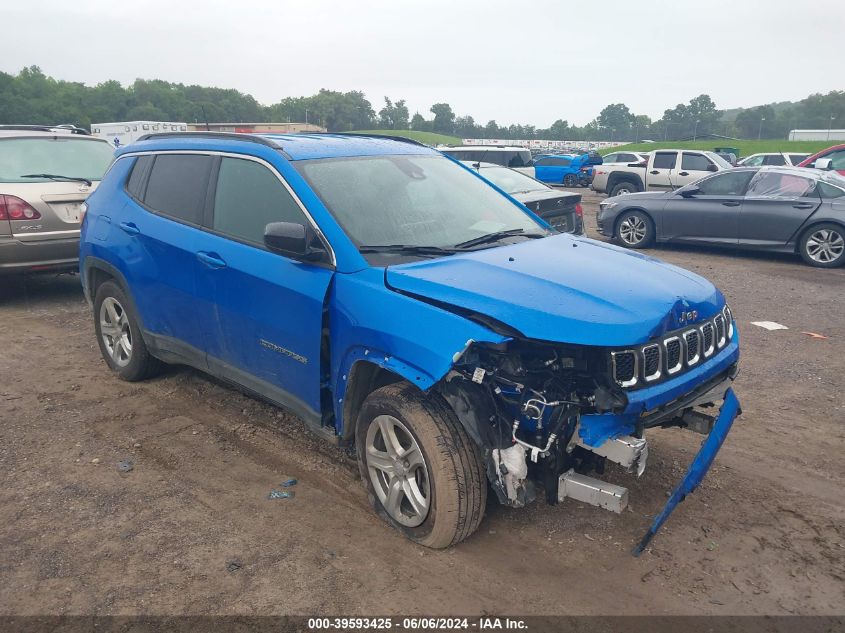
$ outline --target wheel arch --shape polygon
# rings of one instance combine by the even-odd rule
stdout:
[[[824,219],[820,218],[811,218],[805,225],[798,229],[792,239],[794,252],[800,255],[800,246],[804,235],[817,226],[823,224],[833,224],[838,226],[845,234],[845,222],[834,218],[828,218]]]
[[[126,296],[143,332],[144,326],[142,316],[138,310],[133,295],[124,275],[112,264],[98,257],[89,256],[84,259],[83,272],[83,289],[87,300],[92,306],[96,296],[97,290],[103,283],[110,280],[116,282]]]
[[[618,183],[625,182],[631,182],[637,187],[638,191],[644,191],[644,185],[641,177],[637,174],[626,172],[612,172],[608,178],[605,190],[609,194]]]

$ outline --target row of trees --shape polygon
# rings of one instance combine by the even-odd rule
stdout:
[[[706,93],[666,110],[661,118],[655,121],[645,115],[633,113],[625,103],[610,104],[603,108],[595,119],[583,126],[572,125],[566,119],[558,119],[547,129],[524,124],[499,125],[494,119],[483,125],[468,115],[458,116],[447,102],[435,103],[425,115],[418,112],[411,116],[404,99],[394,101],[384,96],[384,106],[377,112],[361,91],[339,92],[324,89],[309,97],[289,97],[269,106],[259,104],[253,97],[234,90],[140,79],[125,87],[113,79],[89,88],[82,83],[57,80],[47,76],[35,65],[13,75],[0,72],[0,123],[27,123],[40,124],[73,123],[86,128],[94,122],[137,120],[162,120],[196,122],[268,122],[305,121],[322,125],[333,131],[364,129],[409,129],[434,132],[466,138],[583,140],[605,140],[676,139],[711,134],[749,138],[784,138],[791,128],[810,128],[845,127],[845,90],[812,95],[796,103],[774,104],[724,113]]]

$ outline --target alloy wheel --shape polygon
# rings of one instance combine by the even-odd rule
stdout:
[[[128,317],[122,305],[114,297],[106,297],[103,301],[100,308],[100,331],[102,339],[108,354],[114,363],[121,368],[127,366],[132,358],[132,334]]]
[[[407,527],[416,527],[424,522],[429,512],[431,495],[429,473],[420,446],[406,426],[398,419],[389,415],[379,415],[373,420],[368,429],[365,444],[366,464],[375,492],[384,508],[395,521]]]
[[[619,227],[619,235],[623,242],[630,245],[636,245],[643,241],[647,232],[647,227],[646,223],[641,217],[634,215],[630,215],[623,219]]]
[[[841,234],[834,230],[825,228],[816,231],[809,236],[806,242],[806,250],[808,257],[814,261],[824,264],[827,264],[840,258],[845,250],[845,239]]]

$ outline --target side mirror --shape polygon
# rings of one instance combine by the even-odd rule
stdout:
[[[274,222],[266,225],[264,235],[264,244],[271,251],[296,259],[306,261],[319,261],[325,258],[326,252],[321,245],[317,245],[313,231],[305,225],[287,222]]]
[[[828,158],[820,158],[815,161],[815,165],[814,165],[816,169],[825,170],[832,170],[832,159]]]
[[[717,165],[711,163],[708,167],[707,170],[707,171],[711,172],[715,172],[719,171],[719,169]]]
[[[700,188],[696,186],[685,188],[679,192],[682,197],[686,198],[690,198],[700,193]]]

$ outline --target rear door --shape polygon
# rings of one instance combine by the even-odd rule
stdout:
[[[570,167],[572,162],[571,159],[564,157],[546,157],[535,162],[535,168],[536,178],[544,182],[555,183],[562,183],[566,173],[572,173]]]
[[[815,190],[815,182],[812,178],[793,173],[776,170],[761,170],[751,182],[741,210],[739,228],[739,243],[753,246],[773,246],[786,244],[806,220],[821,205],[821,200]]]
[[[678,186],[676,183],[677,177],[677,173],[678,152],[674,151],[656,151],[653,156],[647,169],[646,182],[646,189],[652,191],[670,191]]]
[[[320,409],[321,362],[320,358],[324,300],[333,275],[333,267],[296,261],[266,249],[262,241],[266,225],[271,222],[292,222],[308,225],[310,221],[292,191],[274,168],[259,159],[224,157],[218,159],[211,198],[211,211],[205,220],[208,230],[195,241],[192,256],[197,264],[197,285],[202,298],[200,316],[210,370],[290,408],[311,421]]]
[[[145,329],[159,338],[158,344],[198,366],[204,366],[203,341],[197,316],[198,297],[195,284],[195,245],[202,232],[201,227],[213,159],[209,155],[170,153],[137,157],[127,183],[127,191],[131,197],[123,209],[113,211],[111,246],[118,252]]]
[[[691,197],[684,197],[681,190],[671,197],[665,206],[662,216],[661,231],[663,237],[670,240],[712,242],[727,244],[734,244],[738,242],[739,221],[744,195],[751,179],[756,172],[752,170],[728,170],[705,179],[697,183],[700,192]]]

